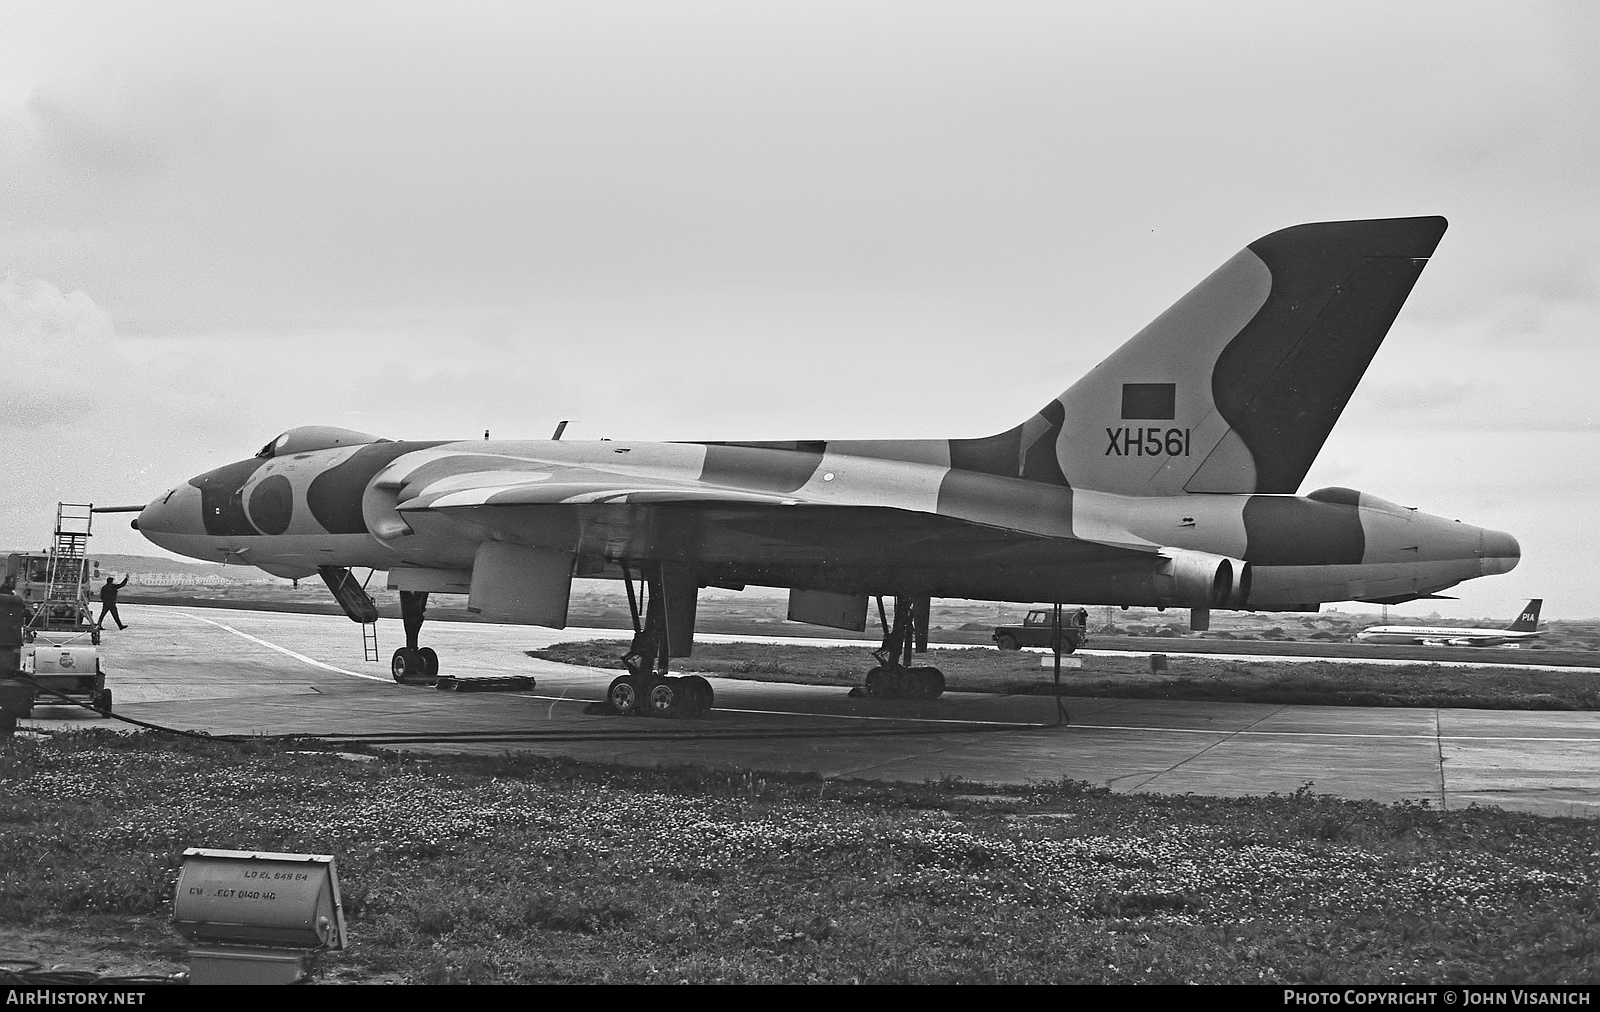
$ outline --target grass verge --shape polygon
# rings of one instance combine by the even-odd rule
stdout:
[[[193,846],[336,854],[354,946],[325,960],[330,979],[460,982],[1580,982],[1600,978],[1600,861],[1591,822],[1475,809],[1441,814],[1422,804],[1351,803],[1301,792],[1235,800],[1119,794],[1068,782],[998,792],[959,781],[903,787],[698,769],[638,770],[525,757],[417,757],[388,753],[371,762],[280,747],[78,732],[6,744],[0,770],[0,928],[34,938],[92,938],[156,972],[181,967],[181,949],[162,933],[181,850]]]
[[[1401,668],[1356,663],[1244,661],[1203,658],[1169,658],[1166,672],[1152,673],[1147,654],[1082,657],[1082,669],[1063,669],[1062,694],[1073,696],[1207,700],[1284,704],[1554,710],[1600,710],[1600,677],[1591,673],[1418,665]],[[870,659],[861,647],[820,647],[759,643],[696,644],[694,657],[678,662],[678,668],[728,677],[842,686],[859,685]],[[1054,691],[1051,671],[1041,668],[1041,654],[977,648],[932,651],[917,660],[941,668],[950,691],[1048,694]],[[620,668],[618,641],[563,642],[527,654],[542,659],[601,668]]]

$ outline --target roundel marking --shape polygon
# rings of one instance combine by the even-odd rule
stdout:
[[[288,479],[282,475],[271,475],[259,482],[250,495],[249,504],[250,518],[255,527],[265,534],[274,535],[285,533],[290,523],[293,509],[293,489]]]

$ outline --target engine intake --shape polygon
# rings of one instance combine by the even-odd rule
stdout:
[[[1252,576],[1250,565],[1242,560],[1183,549],[1163,548],[1152,579],[1157,598],[1167,605],[1195,608],[1217,608],[1240,609],[1247,608]]]

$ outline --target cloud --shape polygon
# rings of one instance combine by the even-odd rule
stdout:
[[[0,306],[3,310],[7,337],[27,335],[88,345],[102,345],[114,337],[115,331],[110,316],[96,305],[90,297],[81,291],[64,292],[50,282],[40,279],[27,279],[8,274],[0,283]]]
[[[1456,412],[1478,388],[1475,383],[1456,381],[1424,381],[1402,384],[1373,384],[1370,400],[1379,410],[1393,414],[1451,412]]]
[[[114,345],[116,333],[110,316],[82,291],[65,292],[51,282],[7,274],[0,282],[0,360],[6,364],[7,392],[0,400],[0,428],[39,428],[84,411],[93,400],[99,380],[115,373],[118,363]]]
[[[12,131],[24,131],[54,168],[69,170],[101,183],[117,183],[160,170],[190,154],[215,149],[259,129],[262,121],[232,101],[227,89],[216,82],[165,76],[139,70],[102,68],[88,74],[37,85],[9,124]]]
[[[1383,350],[1350,400],[1339,427],[1371,434],[1405,432],[1596,433],[1597,429],[1593,381],[1600,372],[1600,349],[1571,342],[1559,331],[1532,337],[1457,332]],[[1481,321],[1480,326],[1492,328],[1492,321]]]

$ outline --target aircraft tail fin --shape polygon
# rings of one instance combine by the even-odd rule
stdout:
[[[1539,615],[1542,605],[1542,599],[1531,599],[1514,622],[1508,627],[1508,631],[1519,632],[1531,632],[1537,630]]]
[[[1050,483],[1137,495],[1196,493],[1295,493],[1448,225],[1442,216],[1308,223],[1275,232],[1251,243],[1060,396],[1021,425],[997,436],[950,442],[952,466]]]

